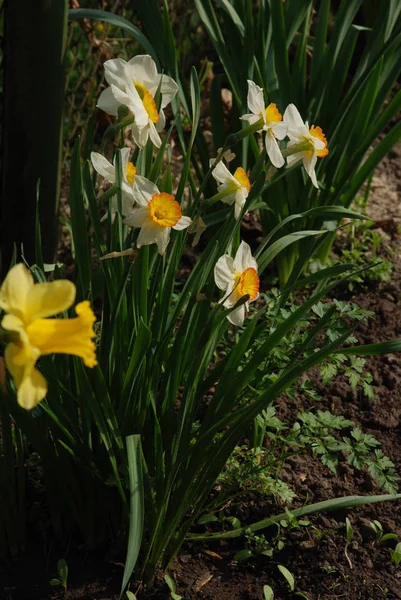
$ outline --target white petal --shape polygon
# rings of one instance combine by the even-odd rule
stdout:
[[[311,157],[309,153],[303,158],[303,165],[313,184],[316,188],[319,188],[316,177],[315,171],[315,167],[317,160],[317,155],[315,154]]]
[[[125,88],[126,75],[125,71],[126,61],[120,58],[107,60],[103,65],[105,70],[105,79],[110,86],[112,84],[124,90]]]
[[[145,207],[138,208],[124,220],[124,224],[125,224],[131,227],[140,227],[142,228],[147,221],[149,216],[149,208]]]
[[[225,291],[228,290],[229,286],[232,286],[234,281],[234,271],[233,260],[230,256],[226,254],[219,258],[214,268],[214,276],[215,282],[218,288]]]
[[[241,273],[248,268],[254,268],[257,272],[257,265],[256,261],[252,256],[251,250],[249,246],[246,242],[242,241],[237,251],[236,255],[234,259],[234,270]]]
[[[155,63],[150,55],[137,55],[128,61],[126,71],[128,73],[132,76],[132,79],[134,79],[141,83],[145,83],[146,80],[151,80],[157,76],[157,68]]]
[[[163,75],[161,87],[161,92],[162,96],[161,107],[163,109],[170,103],[177,93],[179,88],[176,82],[169,76]]]
[[[233,192],[221,198],[221,201],[226,204],[231,205],[235,202],[236,192]],[[226,186],[226,184],[222,184],[224,185],[219,186],[218,190],[219,192],[224,191],[224,189]]]
[[[252,81],[248,79],[248,92],[247,101],[248,107],[253,114],[260,116],[264,113],[265,107],[263,92],[263,89],[261,88]]]
[[[238,326],[242,326],[246,315],[246,309],[245,304],[242,304],[242,305],[238,307],[232,311],[227,315],[227,319],[234,325]]]
[[[156,233],[156,240],[155,240],[158,247],[158,251],[160,255],[164,255],[166,251],[167,246],[169,242],[171,228],[169,227],[157,227],[158,231]]]
[[[122,216],[127,217],[132,214],[133,206],[133,199],[132,195],[126,194],[124,188],[124,184],[123,182],[122,201],[121,212]],[[118,199],[117,194],[112,199],[112,212],[119,212]],[[132,193],[132,187],[131,190]]]
[[[139,206],[147,207],[148,204],[154,195],[160,193],[159,190],[155,184],[144,177],[136,175],[134,180],[133,191],[135,200]]]
[[[111,87],[107,87],[100,95],[96,106],[108,114],[112,116],[118,116],[118,110],[120,103],[116,99],[113,94]]]
[[[281,122],[274,124],[272,128],[275,137],[280,140],[284,139],[286,136],[288,131],[288,127],[287,124],[282,121]]]
[[[148,140],[149,134],[149,129],[146,125],[146,127],[138,127],[135,123],[131,125],[131,130],[134,142],[139,148],[143,148],[145,147]]]
[[[99,153],[95,152],[91,152],[91,161],[94,168],[98,174],[105,178],[108,182],[113,183],[115,182],[115,167],[103,156]]]
[[[321,140],[320,139],[313,136],[311,136],[311,139],[316,150],[321,150],[325,148],[325,143]]]
[[[227,168],[221,160],[212,171],[212,175],[218,183],[224,183],[231,182],[238,183]],[[215,161],[211,158],[210,167],[213,163]]]
[[[155,128],[156,126],[156,131],[161,132],[165,127],[166,120],[165,117],[163,110],[160,110],[159,113],[160,118],[158,122],[156,123]]]
[[[156,239],[158,232],[159,227],[154,225],[148,218],[144,223],[140,230],[137,240],[137,247],[139,248],[144,245],[149,245],[153,243],[156,243]]]
[[[159,135],[153,122],[149,119],[149,132],[150,138],[155,147],[160,148],[161,144],[161,139]]]
[[[284,113],[283,120],[285,124],[287,124],[288,128],[291,129],[296,130],[302,127],[304,129],[305,125],[300,114],[298,110],[294,104],[289,104],[286,109]]]
[[[239,119],[248,121],[250,125],[252,125],[258,121],[261,117],[257,115],[253,114],[246,114],[242,116]],[[262,130],[261,128],[260,132]]]
[[[120,150],[121,154],[122,172],[124,180],[127,181],[127,167],[129,160],[130,153],[130,149],[125,147]]]
[[[287,157],[287,165],[288,167],[292,166],[296,163],[303,159],[303,152],[298,152]]]
[[[173,229],[178,230],[182,230],[190,226],[192,222],[192,221],[189,217],[185,216],[182,216],[178,222],[173,227]]]
[[[266,151],[272,164],[277,168],[281,168],[285,162],[277,142],[272,132],[268,131],[266,134],[265,141]]]
[[[113,95],[115,99],[119,104],[124,105],[128,107],[132,110],[132,105],[126,92],[122,91],[121,89],[116,86],[112,84],[110,87]]]
[[[242,210],[246,202],[246,199],[248,194],[247,190],[244,188],[239,190],[238,190],[235,195],[235,200],[234,215],[236,220],[238,220],[240,216]],[[245,189],[246,195],[244,192]]]

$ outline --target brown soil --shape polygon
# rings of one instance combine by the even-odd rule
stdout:
[[[397,568],[390,561],[390,548],[396,544],[379,544],[368,524],[373,519],[379,520],[385,531],[396,533],[401,541],[401,501],[372,505],[353,510],[311,517],[309,527],[301,527],[288,534],[284,549],[271,559],[260,557],[240,564],[233,560],[235,552],[242,547],[240,542],[204,544],[200,543],[187,545],[175,563],[172,573],[176,582],[178,593],[186,600],[262,600],[264,584],[274,588],[275,600],[288,600],[299,597],[309,600],[378,600],[386,598],[401,599],[401,565]],[[39,543],[29,548],[25,556],[0,565],[0,600],[54,600],[62,598],[81,600],[117,600],[124,566],[110,559],[110,549],[96,555],[86,553],[84,549],[61,545],[45,539],[42,532]],[[375,317],[357,331],[362,344],[401,337],[401,241],[397,234],[401,219],[401,144],[380,164],[372,183],[369,212],[377,227],[387,234],[394,252],[394,268],[391,281],[383,284],[372,283],[367,291],[342,292],[342,296],[375,313]],[[352,391],[341,377],[320,390],[322,399],[317,408],[333,411],[350,419],[381,442],[384,453],[392,459],[401,474],[401,355],[388,355],[367,360],[372,375],[376,401],[372,403],[358,393]],[[335,475],[310,456],[297,456],[287,462],[283,478],[295,491],[298,497],[294,506],[345,495],[375,493],[370,476],[352,471],[343,463],[340,474]],[[241,520],[251,522],[281,511],[278,507],[251,498],[242,509]],[[316,402],[297,395],[294,399],[282,398],[278,406],[278,417],[291,422],[301,408],[316,407]],[[63,557],[69,566],[68,589],[67,594],[49,585],[50,579],[57,576],[56,569],[57,561]],[[304,596],[295,596],[277,568],[279,564],[287,567],[295,578],[295,592],[302,592]],[[348,561],[345,552],[345,516],[351,520],[354,537],[348,548]],[[166,600],[171,597],[162,579],[160,585],[150,597],[156,600]]]

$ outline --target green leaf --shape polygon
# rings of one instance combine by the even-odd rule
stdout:
[[[144,491],[142,461],[141,438],[140,434],[134,434],[126,438],[130,487],[130,519],[128,543],[128,547],[124,570],[122,585],[120,595],[120,599],[134,570],[137,562],[142,540],[144,520]]]
[[[152,56],[156,63],[158,63],[158,57],[153,47],[141,30],[124,18],[107,11],[95,9],[78,8],[80,9],[69,9],[69,20],[90,19],[96,21],[103,21],[120,28],[137,40],[144,50]]]
[[[295,581],[293,576],[291,573],[287,568],[282,565],[277,565],[279,570],[287,581],[291,591],[294,591],[295,587]]]
[[[384,494],[373,496],[348,496],[335,498],[308,505],[301,508],[292,510],[292,515],[297,518],[302,516],[326,512],[327,511],[342,510],[346,508],[352,508],[366,504],[370,504],[389,501],[401,500],[401,494]],[[259,531],[269,527],[277,523],[286,518],[286,512],[279,515],[268,518],[248,526],[217,534],[208,534],[200,536],[195,534],[191,534],[186,537],[191,540],[201,539],[203,540],[220,539],[230,539],[242,536],[246,533]]]
[[[401,352],[401,337],[399,339],[371,344],[365,345],[357,345],[350,347],[339,349],[334,352],[344,354],[350,355],[365,356],[373,356],[386,354],[398,352]]]
[[[263,590],[264,596],[264,600],[274,600],[274,594],[273,590],[270,586],[266,585],[264,585]]]

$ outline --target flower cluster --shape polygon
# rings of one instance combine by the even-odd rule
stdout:
[[[133,140],[139,148],[144,148],[149,138],[157,148],[162,144],[159,135],[165,124],[164,109],[177,93],[178,87],[170,77],[157,73],[156,65],[149,55],[135,57],[127,62],[121,59],[110,60],[105,63],[105,77],[109,86],[100,95],[97,107],[116,117],[120,106],[125,106],[133,119],[130,124]],[[317,158],[326,156],[328,151],[326,139],[320,127],[310,126],[303,121],[296,107],[291,103],[282,116],[275,103],[265,104],[263,89],[249,79],[247,102],[250,113],[241,116],[256,132],[265,133],[265,148],[272,165],[278,169],[284,166],[286,158],[288,167],[301,161],[313,184],[318,187],[315,171]],[[164,255],[169,242],[171,229],[180,230],[187,228],[192,222],[190,218],[182,215],[181,207],[171,194],[160,191],[156,185],[137,173],[135,167],[129,160],[129,150],[125,147],[122,151],[122,205],[120,209],[125,218],[124,223],[132,227],[140,228],[136,243],[137,247],[156,243],[160,254]],[[221,302],[230,310],[227,317],[234,325],[242,325],[250,303],[257,299],[259,292],[259,281],[257,265],[246,242],[241,243],[234,258],[224,254],[218,261],[215,268],[215,284],[226,293]],[[219,154],[219,159],[211,159],[210,166],[212,174],[217,183],[218,192],[211,200],[234,205],[234,216],[236,220],[240,218],[251,189],[251,183],[244,169],[239,166],[232,175]],[[91,158],[95,170],[113,185],[116,180],[115,165],[97,153],[92,153]],[[288,136],[289,140],[284,155],[279,143]],[[112,198],[112,211],[118,211],[116,196]],[[160,107],[158,110],[155,97],[158,90],[160,94]],[[224,155],[228,162],[233,155]]]
[[[260,123],[259,132],[265,131],[265,147],[270,160],[274,167],[281,168],[285,163],[284,157],[276,140],[282,140],[288,135],[289,141],[287,147],[287,165],[291,166],[302,159],[303,165],[314,186],[318,188],[315,170],[316,163],[318,157],[322,158],[328,154],[327,140],[321,128],[313,125],[309,128],[308,122],[304,122],[302,118],[294,104],[289,105],[282,116],[278,110],[276,104],[271,103],[265,108],[263,90],[252,81],[248,79],[248,107],[251,113],[240,117],[252,124]]]

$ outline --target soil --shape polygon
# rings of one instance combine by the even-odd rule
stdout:
[[[284,548],[272,558],[260,557],[241,563],[234,561],[234,555],[241,547],[241,541],[188,544],[174,563],[172,571],[179,595],[185,600],[262,600],[264,584],[274,588],[274,600],[288,600],[299,597],[309,600],[379,600],[383,598],[401,599],[401,566],[392,565],[390,551],[398,541],[380,545],[369,524],[374,518],[380,522],[385,532],[395,533],[401,541],[401,502],[389,502],[310,517],[310,526],[298,528],[287,534]],[[37,539],[41,542],[29,547],[23,557],[0,564],[0,600],[57,600],[63,598],[73,600],[118,600],[124,564],[111,559],[110,548],[94,554],[80,547],[52,542],[41,533]],[[385,283],[369,282],[369,288],[342,292],[342,297],[375,312],[375,316],[359,328],[357,336],[362,344],[401,337],[401,240],[397,233],[401,222],[401,144],[380,163],[372,182],[368,211],[380,233],[386,236],[392,249],[394,266],[391,280]],[[350,419],[381,442],[383,452],[391,458],[401,475],[401,354],[368,358],[368,367],[373,376],[375,402],[368,401],[362,394],[352,391],[346,381],[340,378],[320,389],[321,397],[318,408],[331,411]],[[339,496],[377,493],[370,477],[364,473],[356,473],[342,463],[340,473],[335,475],[310,455],[294,457],[287,462],[283,478],[298,495],[293,507]],[[293,398],[283,397],[278,402],[278,417],[290,423],[299,411],[316,405],[316,401],[297,395]],[[250,497],[246,506],[242,506],[241,522],[252,522],[281,511],[279,507]],[[68,590],[65,594],[60,588],[50,586],[49,581],[57,575],[57,560],[65,558],[69,569]],[[162,578],[150,598],[157,600],[168,600],[171,596]],[[288,584],[278,569],[277,565],[284,565],[294,576],[295,590],[290,592]],[[346,551],[345,520],[348,515],[355,535]]]

